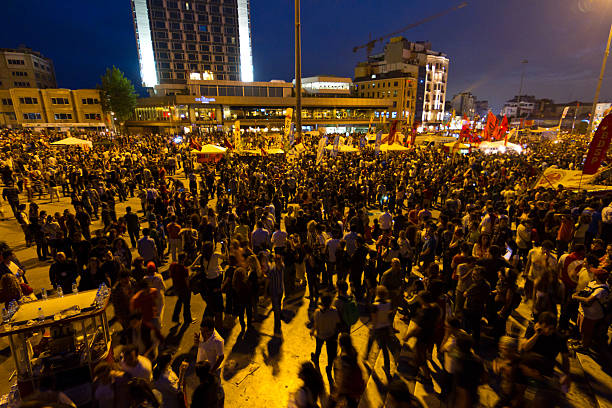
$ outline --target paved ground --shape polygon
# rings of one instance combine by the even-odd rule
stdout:
[[[285,300],[284,307],[283,339],[273,338],[273,321],[269,305],[260,308],[262,321],[256,324],[257,331],[242,337],[238,323],[227,319],[226,346],[226,358],[223,376],[227,407],[286,407],[290,393],[299,387],[297,372],[300,363],[310,358],[315,344],[306,327],[308,319],[308,300],[301,297],[301,292]],[[612,380],[591,357],[579,354],[576,358],[571,358],[573,382],[567,399],[572,407],[612,407]],[[0,221],[0,239],[9,243],[16,251],[18,257],[28,270],[27,276],[32,286],[38,291],[43,287],[49,287],[48,270],[49,263],[38,262],[34,248],[25,248],[22,232],[15,219]],[[163,330],[169,345],[175,349],[178,362],[184,359],[194,361],[193,334],[198,325],[176,326],[169,321],[176,300],[175,296],[167,296]],[[359,407],[380,407],[384,406],[386,377],[382,370],[382,359],[375,346],[370,360],[374,370],[368,379],[368,385]],[[10,385],[7,379],[15,368],[7,345],[0,340],[0,380],[0,393],[7,393]],[[369,331],[361,320],[353,328],[352,334],[356,348],[362,356],[366,346]],[[420,383],[412,384],[414,392],[425,405],[431,407],[443,406],[433,394],[428,394]],[[496,395],[488,384],[481,387],[482,402],[487,406],[493,406],[496,401]],[[69,207],[69,199],[62,199],[61,203],[48,204],[44,200],[40,207],[51,213]],[[523,304],[515,318],[510,320],[522,331],[529,309]],[[203,311],[203,302],[199,296],[192,298],[192,314],[199,318]],[[397,318],[394,326],[401,332],[397,336],[401,338],[409,327]],[[123,214],[126,203],[117,204],[118,216]],[[191,388],[196,384],[192,371],[187,381]],[[324,349],[321,356],[321,368],[326,366],[326,354]],[[490,357],[494,349],[491,344],[485,354]],[[130,202],[133,208],[140,208],[134,198]],[[116,323],[111,330],[120,330]],[[10,211],[5,204],[4,209]]]

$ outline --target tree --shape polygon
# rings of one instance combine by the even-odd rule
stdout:
[[[107,68],[106,72],[101,78],[101,84],[97,87],[101,92],[101,97],[102,107],[105,112],[113,112],[115,117],[121,124],[130,117],[136,105],[137,97],[133,84],[119,69],[114,66],[111,68]]]

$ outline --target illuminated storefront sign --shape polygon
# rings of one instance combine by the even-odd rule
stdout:
[[[195,98],[195,101],[207,104],[211,102],[215,102],[215,98],[200,97],[196,97],[198,98]]]

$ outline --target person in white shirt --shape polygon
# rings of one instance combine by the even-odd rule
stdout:
[[[141,378],[147,381],[152,381],[152,366],[151,362],[148,358],[138,354],[138,347],[132,343],[123,348],[122,353],[122,357],[120,365],[122,370],[128,373],[133,377],[137,378]]]
[[[610,294],[610,290],[606,282],[610,273],[606,269],[598,268],[593,270],[594,279],[588,283],[587,287],[571,296],[579,302],[579,310],[578,323],[580,330],[582,341],[582,346],[586,348],[590,347],[596,330],[597,325],[605,316],[605,312],[603,308],[603,304]]]
[[[607,206],[603,208],[601,212],[602,226],[602,234],[601,238],[606,242],[610,242],[612,239],[612,201]]]
[[[200,331],[194,334],[194,343],[197,348],[196,364],[207,360],[210,364],[212,373],[219,377],[221,370],[222,363],[224,359],[224,340],[215,329],[214,320],[208,317],[203,319],[200,327]]]
[[[537,247],[530,250],[527,257],[527,263],[525,269],[526,277],[525,288],[525,292],[528,299],[533,298],[533,283],[537,280],[547,271],[557,271],[557,260],[551,252],[554,247],[551,241],[547,240],[543,242],[541,247]]]
[[[389,231],[392,229],[393,223],[393,219],[392,215],[387,211],[389,210],[385,210],[385,212],[380,215],[378,220],[381,228],[384,231]]]
[[[279,224],[277,224],[275,231],[272,235],[271,240],[272,247],[275,253],[284,254],[286,249],[287,239],[288,236],[286,232],[282,230]]]

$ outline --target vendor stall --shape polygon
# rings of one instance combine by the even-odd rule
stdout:
[[[97,291],[93,290],[21,304],[16,310],[4,315],[0,336],[8,338],[17,376],[17,385],[22,399],[40,389],[41,383],[50,384],[57,390],[65,393],[78,407],[90,403],[92,396],[93,370],[100,361],[109,358],[111,341],[106,313],[109,291],[104,287]]]

